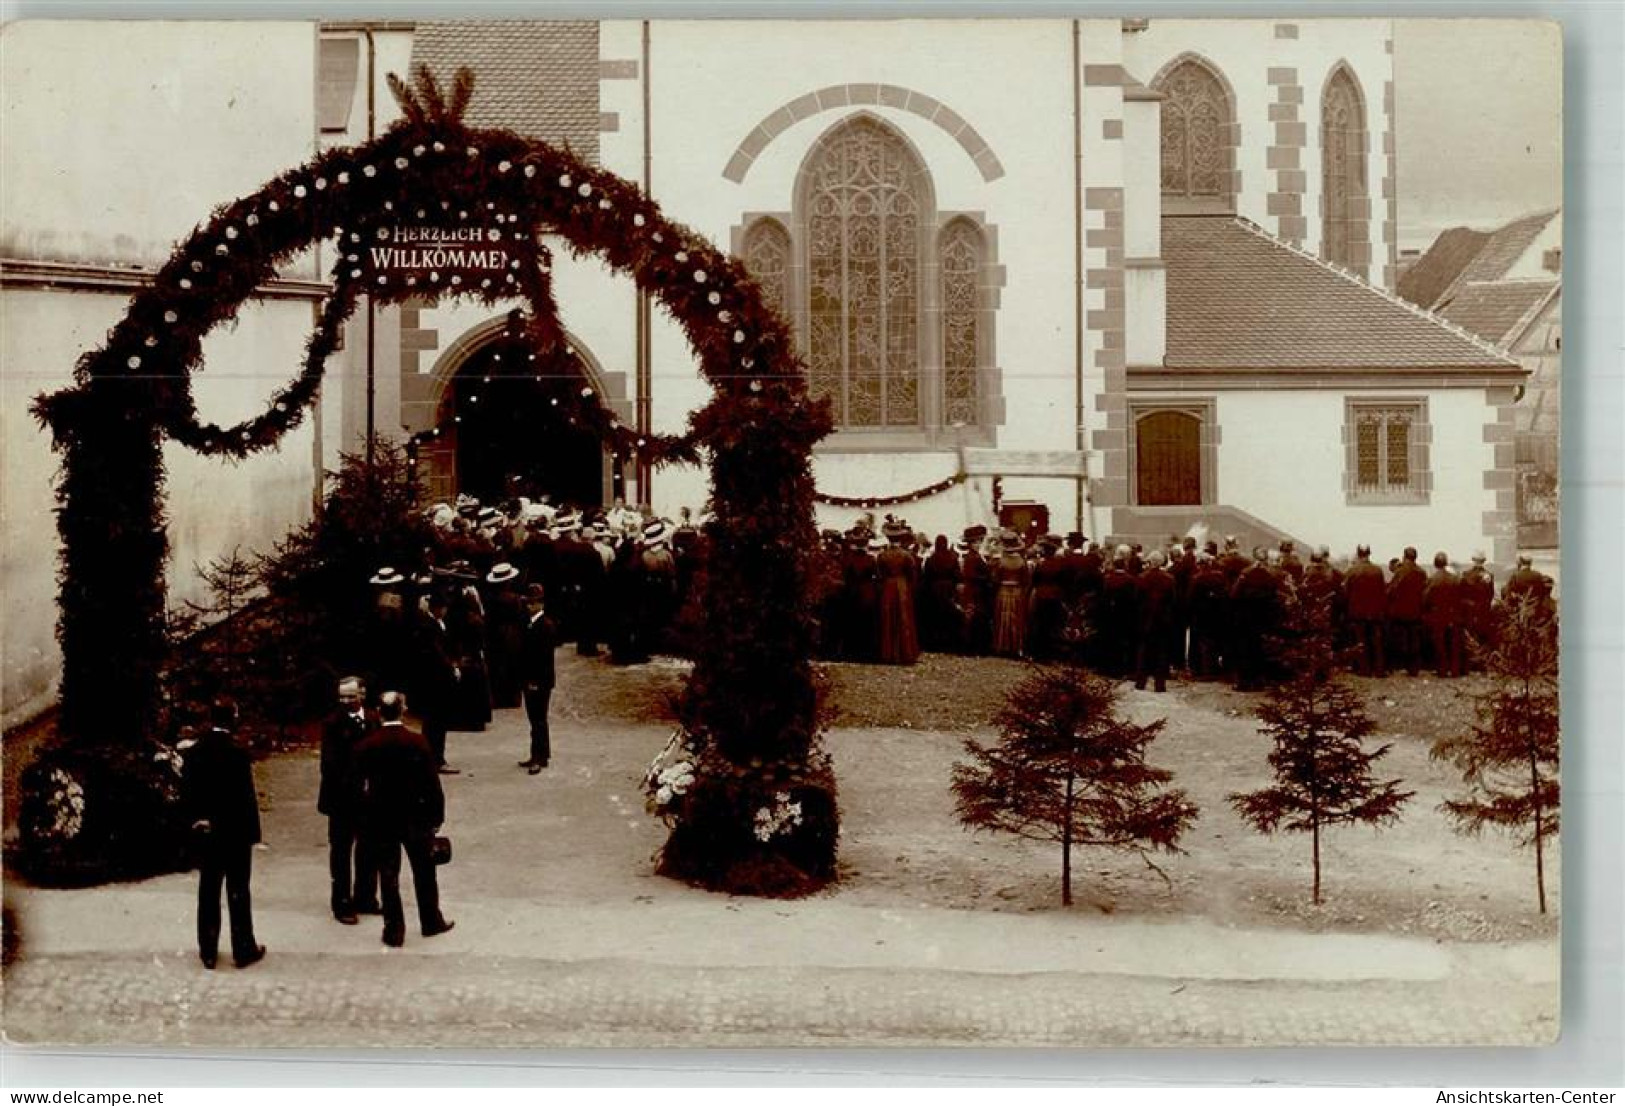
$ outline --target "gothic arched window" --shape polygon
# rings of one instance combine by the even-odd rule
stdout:
[[[1364,242],[1367,220],[1366,165],[1366,127],[1360,93],[1348,68],[1340,66],[1327,83],[1321,102],[1322,212],[1321,255],[1329,261],[1362,271],[1369,258],[1368,251],[1359,248]]]
[[[788,232],[776,219],[763,217],[754,221],[746,231],[741,252],[744,263],[761,288],[765,303],[776,310],[786,319],[790,319],[790,297],[791,241]]]
[[[941,234],[939,244],[939,266],[941,289],[943,381],[942,385],[943,421],[949,425],[974,426],[979,422],[982,312],[981,293],[984,250],[982,231],[966,218],[955,218]]]
[[[1171,68],[1157,83],[1157,90],[1163,94],[1161,133],[1161,186],[1164,197],[1228,207],[1232,200],[1234,122],[1229,94],[1215,72],[1197,59],[1188,59]]]
[[[848,428],[914,428],[923,425],[920,383],[921,228],[932,217],[928,180],[913,152],[896,133],[876,119],[863,115],[838,126],[817,144],[803,168],[798,210],[806,243],[807,328],[806,346],[811,394],[831,397],[837,425]]]

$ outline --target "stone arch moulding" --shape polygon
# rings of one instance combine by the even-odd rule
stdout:
[[[956,140],[977,167],[985,181],[991,182],[1004,176],[1005,170],[989,144],[961,115],[934,97],[896,85],[868,83],[851,83],[831,86],[798,97],[767,114],[739,144],[722,171],[722,176],[736,184],[743,182],[754,161],[777,136],[794,124],[823,112],[856,106],[875,105],[906,111],[935,124]]]
[[[500,339],[506,331],[506,314],[488,319],[465,330],[442,351],[427,374],[415,374],[409,379],[403,379],[402,425],[413,434],[435,426],[435,417],[450,382],[467,360],[485,346]],[[603,399],[606,406],[625,422],[631,422],[634,417],[632,403],[627,393],[627,375],[623,372],[606,372],[588,346],[566,328],[560,328],[560,337],[577,360],[589,383]],[[413,385],[415,402],[408,403],[405,399],[408,384]]]

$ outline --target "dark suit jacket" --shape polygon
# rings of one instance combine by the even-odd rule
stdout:
[[[1390,619],[1401,621],[1419,621],[1423,612],[1423,596],[1427,583],[1427,575],[1415,562],[1402,561],[1394,573],[1388,588],[1388,615]]]
[[[1423,597],[1423,615],[1425,623],[1431,627],[1458,626],[1461,620],[1459,610],[1460,590],[1460,581],[1458,576],[1446,567],[1435,570],[1428,580]]]
[[[251,845],[261,842],[261,832],[257,796],[249,756],[228,731],[215,729],[204,734],[183,754],[182,803],[192,822],[206,820],[210,825],[209,840],[214,846]]]
[[[1369,561],[1357,561],[1348,568],[1344,581],[1348,618],[1357,621],[1379,621],[1385,617],[1386,607],[1387,584],[1381,567]]]
[[[520,661],[520,680],[523,685],[551,689],[556,685],[555,654],[556,642],[554,625],[544,614],[525,626],[524,640]]]
[[[430,835],[444,820],[444,797],[433,753],[423,735],[400,724],[382,724],[360,743],[356,752],[363,785],[363,818],[368,831],[388,839]]]
[[[1136,627],[1141,634],[1166,633],[1173,624],[1177,585],[1173,576],[1162,568],[1148,567],[1135,578],[1138,592]]]
[[[374,726],[373,719],[364,715],[359,723],[349,712],[339,711],[330,716],[323,724],[320,760],[320,781],[317,808],[319,813],[332,817],[352,817],[360,812],[361,784],[356,762],[356,748]]]
[[[427,612],[418,614],[415,629],[416,666],[410,702],[420,716],[432,718],[444,715],[451,710],[456,695],[457,681],[457,657],[448,622],[444,630]]]

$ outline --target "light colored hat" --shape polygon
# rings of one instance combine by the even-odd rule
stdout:
[[[643,526],[642,539],[645,544],[653,546],[664,543],[669,538],[669,529],[663,520],[655,520]]]
[[[581,523],[580,516],[574,512],[562,512],[554,518],[554,528],[561,533],[572,532],[580,529]]]
[[[500,518],[500,513],[495,507],[487,506],[479,509],[477,516],[478,521],[482,526],[495,524],[499,522]]]
[[[438,503],[431,509],[430,516],[432,524],[436,527],[443,529],[450,526],[452,522],[456,517],[456,512],[450,505],[443,503]]]
[[[487,575],[486,582],[493,584],[501,584],[518,578],[519,572],[513,565],[505,562],[495,565]]]
[[[886,548],[888,543],[885,539],[877,536],[870,538],[867,543],[867,549],[872,552],[877,552]]]
[[[382,586],[398,585],[405,582],[406,577],[393,568],[385,566],[379,569],[377,573],[370,578],[370,583]]]
[[[1022,544],[1022,539],[1014,530],[1008,529],[1002,529],[999,534],[999,540],[1002,546],[1007,549],[1019,549]]]

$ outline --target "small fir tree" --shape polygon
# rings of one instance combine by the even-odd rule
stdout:
[[[1477,721],[1468,733],[1436,740],[1431,756],[1449,762],[1461,772],[1468,793],[1440,804],[1462,832],[1476,834],[1487,825],[1519,833],[1518,845],[1534,849],[1537,897],[1541,914],[1547,913],[1544,865],[1545,841],[1558,835],[1560,825],[1558,639],[1557,615],[1536,598],[1496,608],[1496,646],[1486,659],[1492,685],[1477,698]]]
[[[186,606],[198,617],[201,629],[216,638],[214,652],[222,684],[227,687],[238,685],[246,675],[247,648],[239,617],[262,586],[256,561],[243,555],[241,547],[233,547],[230,553],[217,558],[206,566],[194,565],[194,569],[208,590],[208,598],[203,602],[185,601]]]
[[[1146,746],[1164,729],[1162,719],[1141,727],[1116,715],[1116,686],[1110,681],[1073,667],[1041,669],[1012,689],[996,721],[1003,734],[996,744],[964,743],[973,762],[956,764],[951,780],[959,819],[971,829],[987,829],[1062,845],[1062,905],[1072,905],[1071,856],[1073,846],[1095,846],[1135,852],[1160,873],[1148,855],[1155,851],[1179,853],[1178,842],[1199,812],[1183,790],[1167,788],[1171,773],[1145,763]]]
[[[1229,794],[1228,799],[1236,811],[1260,833],[1309,832],[1312,840],[1314,904],[1321,903],[1321,835],[1324,827],[1353,823],[1380,825],[1397,822],[1401,808],[1415,793],[1399,790],[1399,780],[1376,781],[1372,767],[1389,752],[1390,744],[1367,752],[1362,744],[1376,729],[1366,712],[1360,695],[1331,670],[1332,640],[1331,624],[1320,604],[1291,603],[1286,607],[1283,639],[1291,644],[1278,655],[1290,670],[1288,680],[1272,688],[1257,710],[1263,732],[1275,741],[1268,760],[1275,773],[1275,785],[1254,792]]]

